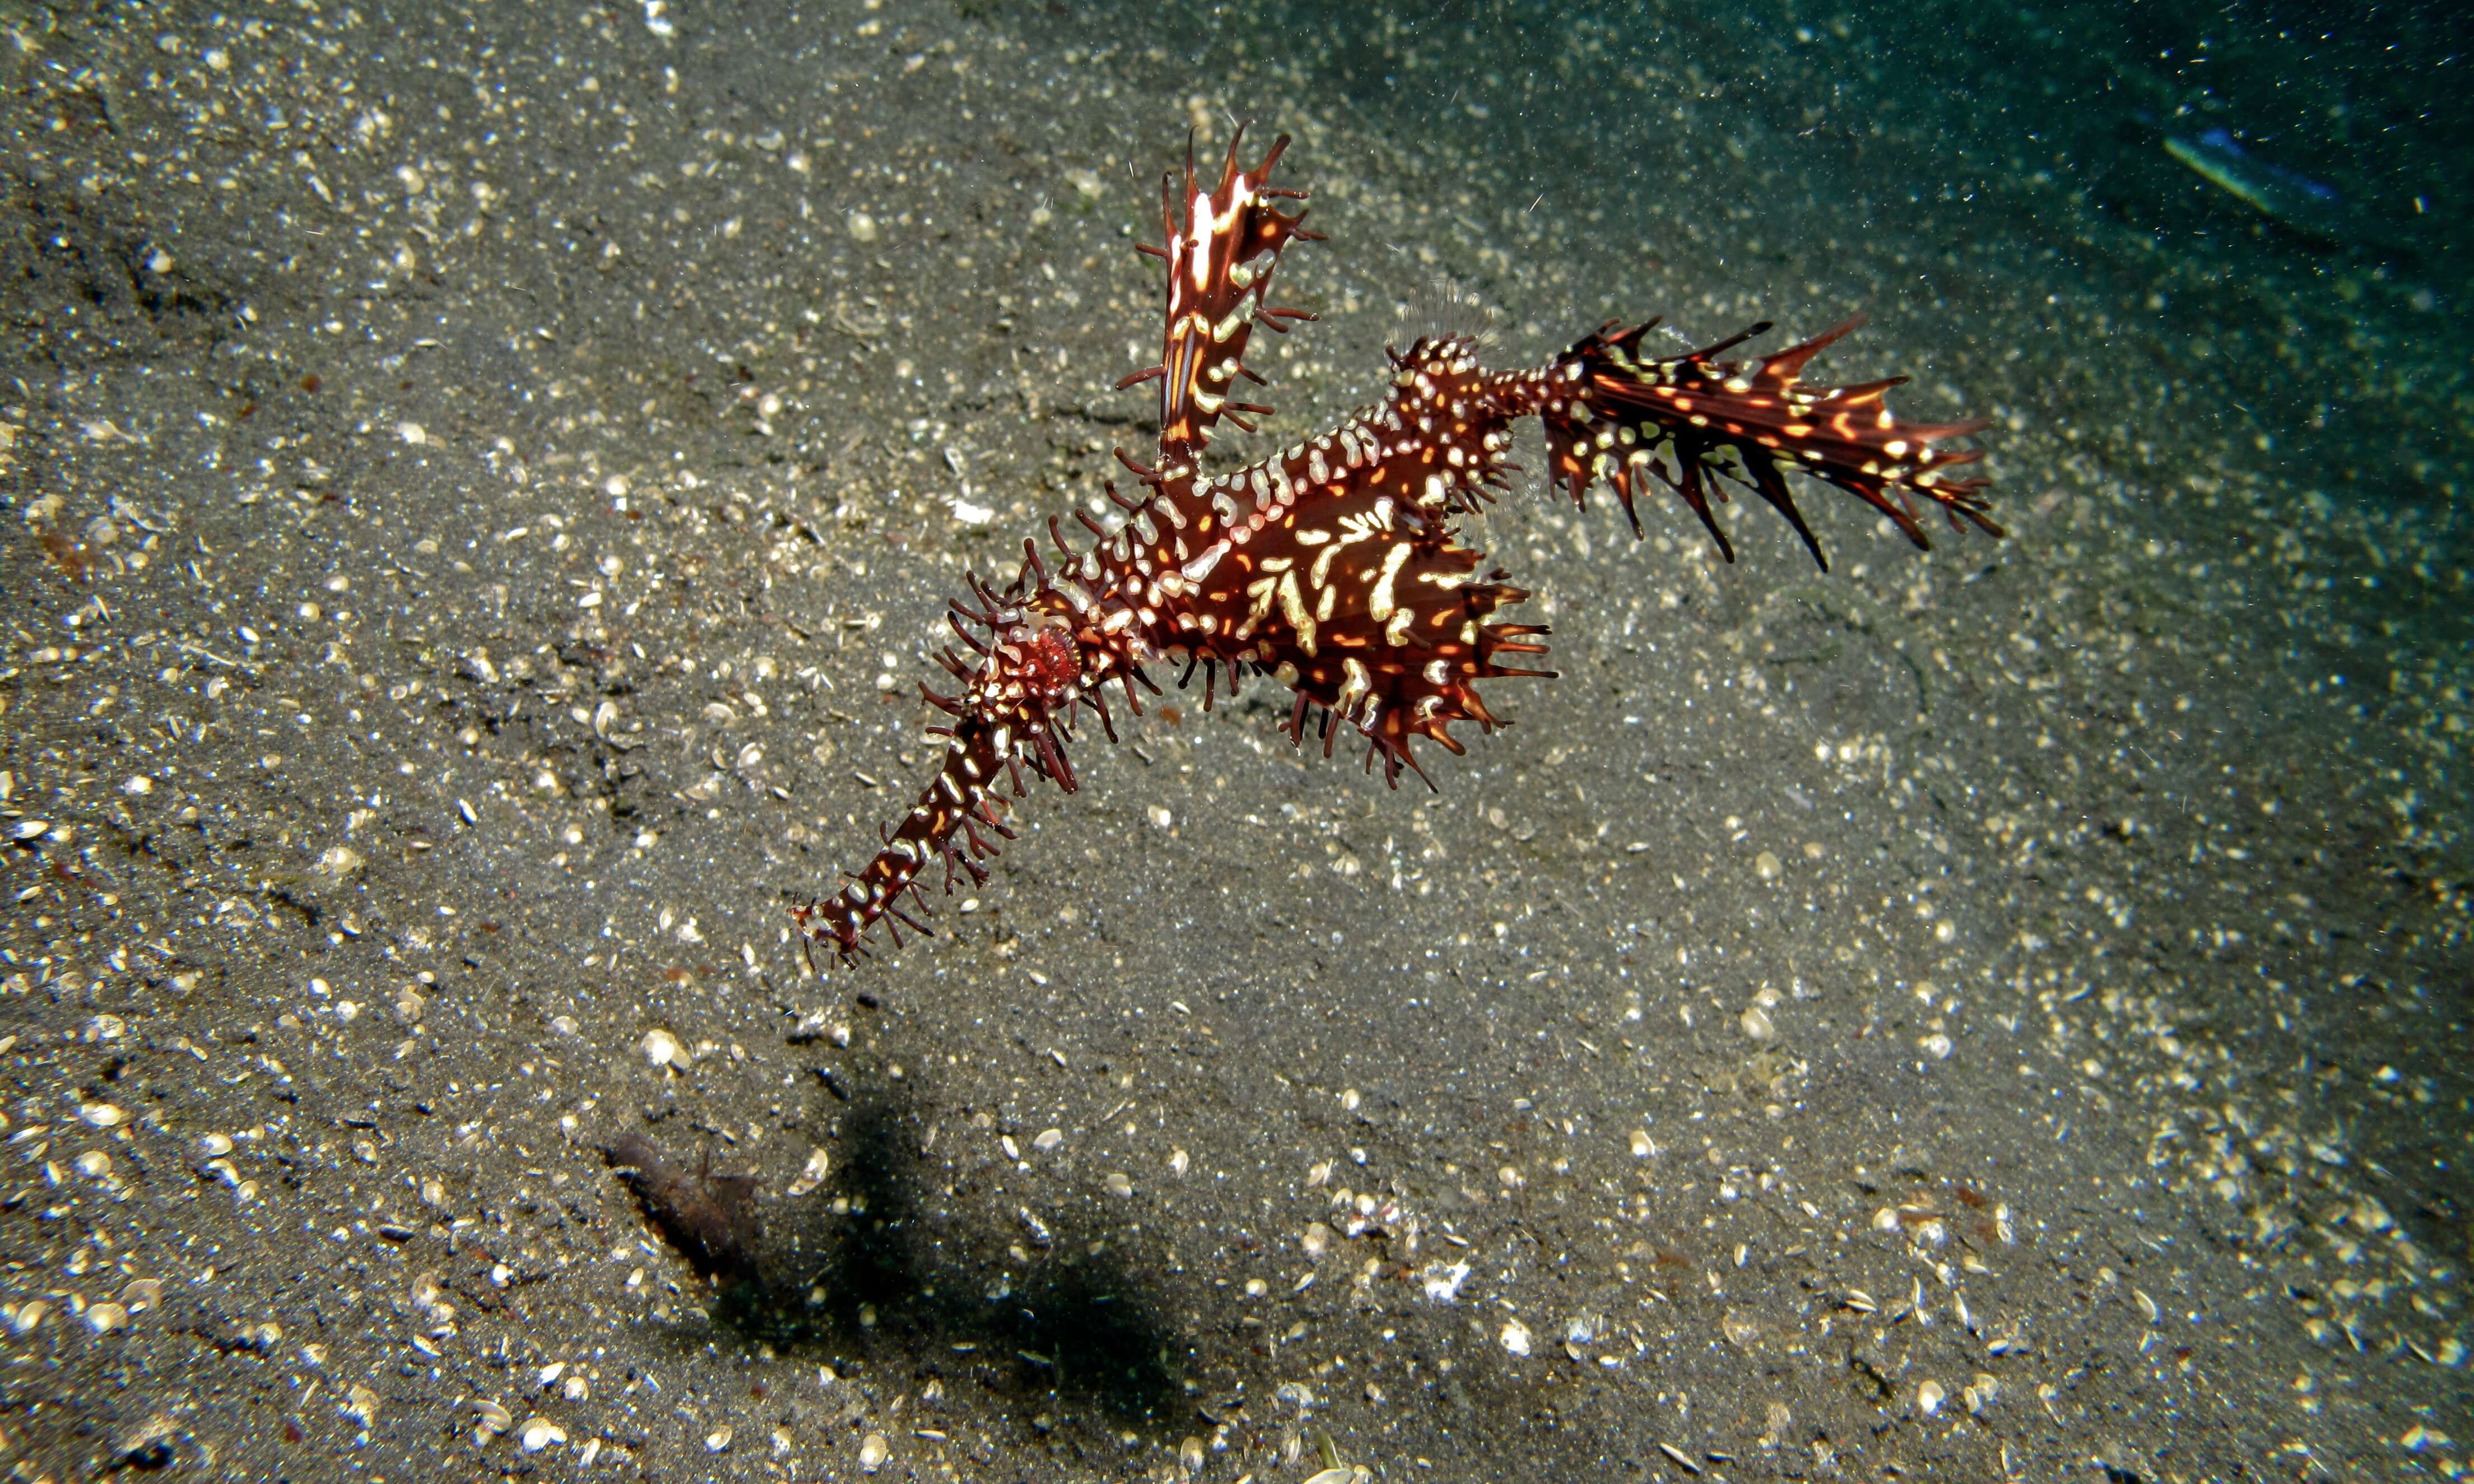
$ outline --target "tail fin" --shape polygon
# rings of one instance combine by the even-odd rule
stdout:
[[[1980,494],[1988,479],[1949,476],[1948,470],[1980,458],[1978,450],[1937,450],[1930,445],[1987,426],[1982,419],[1937,425],[1900,424],[1884,404],[1884,393],[1905,377],[1840,387],[1806,385],[1799,375],[1813,354],[1864,323],[1860,314],[1820,335],[1748,365],[1717,356],[1771,328],[1768,321],[1684,355],[1643,360],[1639,343],[1656,319],[1623,331],[1609,324],[1574,345],[1546,374],[1556,390],[1570,387],[1569,400],[1545,411],[1550,457],[1559,479],[1579,504],[1591,481],[1601,478],[1613,489],[1638,535],[1634,491],[1651,472],[1694,511],[1731,562],[1734,549],[1712,514],[1710,498],[1729,499],[1721,475],[1751,488],[1787,520],[1826,572],[1828,565],[1783,475],[1792,469],[1855,494],[1893,522],[1920,548],[1928,547],[1913,497],[1921,494],[1939,505],[1955,528],[1967,523],[1995,537],[2002,535]],[[1721,451],[1732,452],[1740,471],[1713,459]]]

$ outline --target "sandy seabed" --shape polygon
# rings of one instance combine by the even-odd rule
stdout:
[[[2141,36],[1914,13],[1885,23],[1580,15],[1172,12],[870,4],[70,11],[8,4],[0,496],[0,1455],[17,1477],[1280,1478],[2456,1478],[2468,1447],[2468,651],[2462,270],[2438,249],[2305,241],[2181,170],[2142,131],[2200,85]],[[1473,531],[1553,626],[1557,678],[1490,688],[1513,726],[1398,791],[1280,738],[1272,681],[1210,712],[1175,692],[1116,748],[1083,736],[1080,793],[1026,798],[995,879],[946,903],[938,932],[853,971],[807,961],[783,910],[859,865],[930,767],[916,682],[966,566],[993,572],[1157,433],[1146,395],[1108,389],[1157,345],[1156,177],[1237,114],[1297,136],[1284,165],[1331,240],[1288,255],[1283,295],[1322,316],[1260,358],[1289,439],[1376,395],[1401,302],[1446,275],[1499,310],[1495,357],[1534,363],[1607,318],[1659,313],[1698,341],[1764,316],[1801,332],[1872,310],[1815,376],[1914,375],[1896,404],[1926,420],[1979,413],[2006,541],[1952,533],[1922,555],[1849,500],[1813,493],[1828,575],[1764,510],[1727,509],[1741,559],[1723,565],[1681,506],[1653,511],[1648,541],[1524,479]],[[1910,95],[1923,57],[1980,67],[1971,99]],[[2299,64],[2263,39],[2225,74]]]

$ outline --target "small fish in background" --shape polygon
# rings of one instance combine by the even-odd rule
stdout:
[[[2168,154],[2203,178],[2269,217],[2296,231],[2336,243],[2362,241],[2368,237],[2356,211],[2335,188],[2249,153],[2225,130],[2218,127],[2194,137],[2167,134],[2163,144]]]

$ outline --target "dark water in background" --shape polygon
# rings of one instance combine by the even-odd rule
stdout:
[[[1542,210],[1589,213],[1618,241],[1649,204],[1668,216],[1640,248],[1710,272],[1757,273],[1786,232],[1831,232],[1854,258],[1880,242],[1914,258],[1904,278],[1918,293],[1968,303],[1978,334],[2007,324],[2052,331],[2058,298],[2100,305],[2110,364],[2064,366],[2048,394],[2067,406],[2074,381],[2154,377],[2172,388],[2171,423],[2242,428],[2271,439],[2283,468],[2313,486],[2384,501],[2458,499],[2474,473],[2474,380],[2460,348],[2474,326],[2474,263],[2462,240],[2474,206],[2474,21],[2458,6],[2154,5],[1708,8],[1460,3],[1404,8],[1297,5],[1097,8],[1108,35],[1167,50],[1174,69],[1205,85],[1233,57],[1273,58],[1412,157],[1436,144],[1481,156],[1502,194],[1538,193]],[[2223,129],[2258,158],[2335,188],[2351,212],[2343,241],[2277,223],[2169,157],[2165,138]]]

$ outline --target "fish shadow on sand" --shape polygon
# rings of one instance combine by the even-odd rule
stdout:
[[[930,1210],[931,1176],[942,1167],[922,1152],[921,1127],[910,1104],[890,1091],[869,1090],[843,1111],[830,1188],[780,1201],[762,1201],[755,1177],[718,1174],[657,1148],[642,1133],[621,1134],[606,1149],[653,1226],[716,1289],[709,1310],[715,1326],[792,1357],[839,1363],[857,1357],[868,1371],[971,1384],[1005,1396],[1042,1428],[1089,1406],[1104,1411],[1112,1426],[1163,1435],[1185,1422],[1185,1387],[1176,1360],[1190,1345],[1158,1319],[1159,1306],[1117,1253],[1117,1232],[1099,1249],[1072,1216],[998,1223],[980,1205],[958,1211]],[[1010,1260],[1009,1245],[1033,1253],[1029,1263]]]

